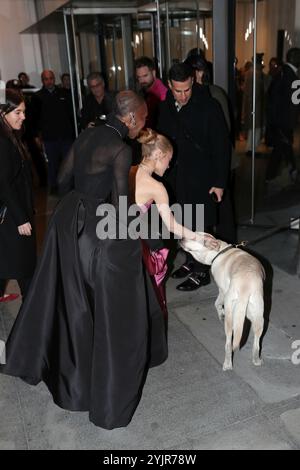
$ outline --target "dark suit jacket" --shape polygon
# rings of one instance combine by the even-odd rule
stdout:
[[[231,148],[228,131],[220,105],[210,96],[206,88],[194,85],[190,101],[177,112],[173,95],[171,91],[168,92],[166,100],[160,104],[160,109],[158,123],[158,130],[172,140],[174,148],[174,155],[177,162],[176,194],[177,200],[180,204],[203,204],[205,211],[205,226],[215,225],[217,221],[217,205],[209,194],[210,187],[226,188],[228,180],[230,165]]]
[[[74,136],[73,111],[71,97],[67,90],[65,90],[56,86],[53,92],[50,92],[44,87],[32,96],[31,102],[32,122],[35,136],[41,134],[44,141],[53,141],[61,139],[73,140]]]

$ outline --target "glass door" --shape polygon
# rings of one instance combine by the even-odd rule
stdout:
[[[81,69],[81,75],[84,80],[90,72],[97,71],[103,72],[108,90],[115,91],[125,87],[124,63],[124,56],[121,25],[121,16],[95,15],[83,15],[76,17],[76,27],[79,46]]]
[[[121,18],[116,17],[109,21],[105,20],[103,25],[104,33],[104,40],[105,50],[103,51],[105,54],[106,71],[108,82],[108,87],[110,90],[117,91],[125,88],[125,77],[124,54],[121,25]]]
[[[288,135],[279,140],[282,131],[273,124],[278,122],[275,110],[277,101],[280,104],[280,97],[274,85],[285,61],[287,51],[295,45],[295,0],[288,0],[284,3],[280,1],[270,0],[259,1],[251,0],[237,0],[236,5],[236,105],[235,109],[236,125],[236,149],[239,156],[239,165],[237,169],[236,206],[239,219],[250,219],[253,224],[255,216],[260,208],[271,206],[282,191],[293,191],[298,177],[297,170],[299,166],[298,158],[300,145],[299,132],[294,132],[294,142]],[[241,193],[246,194],[244,198],[237,197]],[[257,21],[255,25],[255,10]]]
[[[208,61],[212,61],[213,56],[212,37],[212,2],[190,1],[162,1],[160,4],[160,11],[162,38],[162,45],[165,71],[167,71],[173,63],[183,61],[186,59],[190,51],[194,49],[201,49],[205,57]]]

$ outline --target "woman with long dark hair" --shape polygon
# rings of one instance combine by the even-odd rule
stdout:
[[[24,98],[19,91],[12,89],[6,89],[5,97],[0,104],[0,224],[0,303],[16,298],[15,294],[5,295],[6,280],[17,279],[23,298],[25,297],[35,268],[36,260],[36,245],[33,218],[34,214],[30,168],[26,150],[21,139],[21,131],[23,122],[25,118],[25,105]]]

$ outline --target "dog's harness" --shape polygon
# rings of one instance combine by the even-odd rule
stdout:
[[[237,248],[245,247],[246,246],[248,242],[244,241],[240,242],[242,243],[236,244],[232,244],[228,246],[217,254],[212,261],[211,264],[212,265],[217,258],[232,249]]]

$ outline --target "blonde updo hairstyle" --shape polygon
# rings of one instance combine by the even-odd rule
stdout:
[[[158,149],[165,155],[168,152],[172,152],[173,148],[171,142],[164,136],[149,128],[145,130],[141,131],[138,141],[142,144],[142,155],[145,160],[154,160],[154,157],[152,157],[153,152]]]

